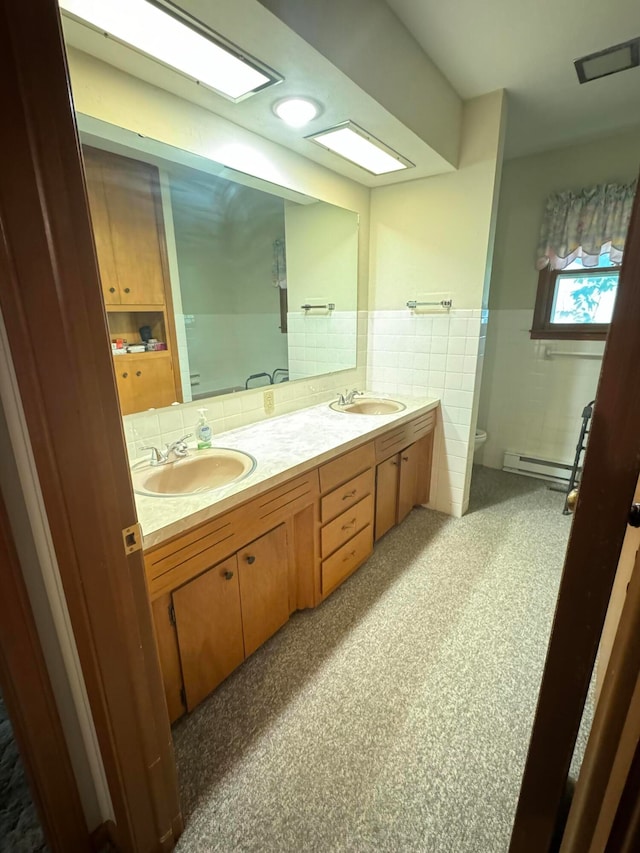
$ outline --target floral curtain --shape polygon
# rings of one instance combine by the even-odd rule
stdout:
[[[554,270],[564,269],[577,258],[581,258],[584,267],[597,267],[601,253],[610,252],[611,261],[617,264],[621,262],[627,230],[638,181],[627,184],[602,184],[575,192],[569,191],[554,193],[547,199],[538,248],[536,267],[539,271],[548,267]]]

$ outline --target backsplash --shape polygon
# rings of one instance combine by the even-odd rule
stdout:
[[[328,401],[346,388],[365,388],[366,381],[367,312],[358,312],[358,335],[357,368],[311,378],[265,386],[252,390],[186,403],[125,416],[123,420],[128,453],[131,460],[148,456],[147,446],[162,446],[195,431],[199,408],[208,408],[208,421],[212,428],[215,436],[226,431]],[[264,411],[263,395],[265,390],[274,391],[274,412],[268,415]]]

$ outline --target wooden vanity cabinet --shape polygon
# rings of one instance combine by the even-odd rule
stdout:
[[[136,355],[114,356],[114,368],[122,415],[154,408],[170,406],[176,399],[174,370],[172,360],[168,352],[159,352]]]
[[[358,446],[325,463],[191,529],[154,548],[145,551],[145,563],[169,716],[172,722],[199,703],[247,657],[285,624],[293,611],[319,605],[371,555],[375,539],[403,519],[414,505],[428,502],[433,431],[436,416],[433,410]]]
[[[237,557],[234,555],[173,592],[172,600],[184,689],[184,699],[188,710],[192,710],[244,660],[243,625],[241,611],[241,600]]]
[[[374,497],[375,481],[375,454],[373,442],[369,442],[319,467],[320,490],[321,546],[320,587],[317,594],[319,600],[327,596],[363,563],[371,553],[373,548]]]
[[[382,436],[375,443],[377,464],[376,473],[375,540],[379,539],[392,528],[404,520],[414,506],[428,503],[429,498],[433,436],[435,421],[435,412],[430,412],[425,415]]]

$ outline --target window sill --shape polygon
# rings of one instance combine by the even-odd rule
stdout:
[[[608,327],[603,328],[602,327],[595,329],[591,328],[589,331],[585,331],[572,329],[534,329],[530,330],[530,338],[533,340],[560,340],[605,341],[607,337]]]

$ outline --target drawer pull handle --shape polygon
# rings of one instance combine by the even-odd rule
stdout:
[[[343,525],[341,529],[343,530],[347,530],[352,528],[355,527],[356,522],[356,518],[354,517],[351,521]]]
[[[352,491],[343,495],[342,500],[345,500],[355,496],[357,493],[357,489],[353,489]]]
[[[350,560],[350,559],[356,555],[356,551],[355,549],[353,550],[343,558],[343,562]]]
[[[248,555],[247,557],[246,555],[246,562],[251,565],[252,564],[255,562],[256,558],[256,557],[252,555]]]
[[[224,570],[223,576],[226,580],[230,580],[232,579],[234,575],[233,571],[226,570],[225,572]]]

